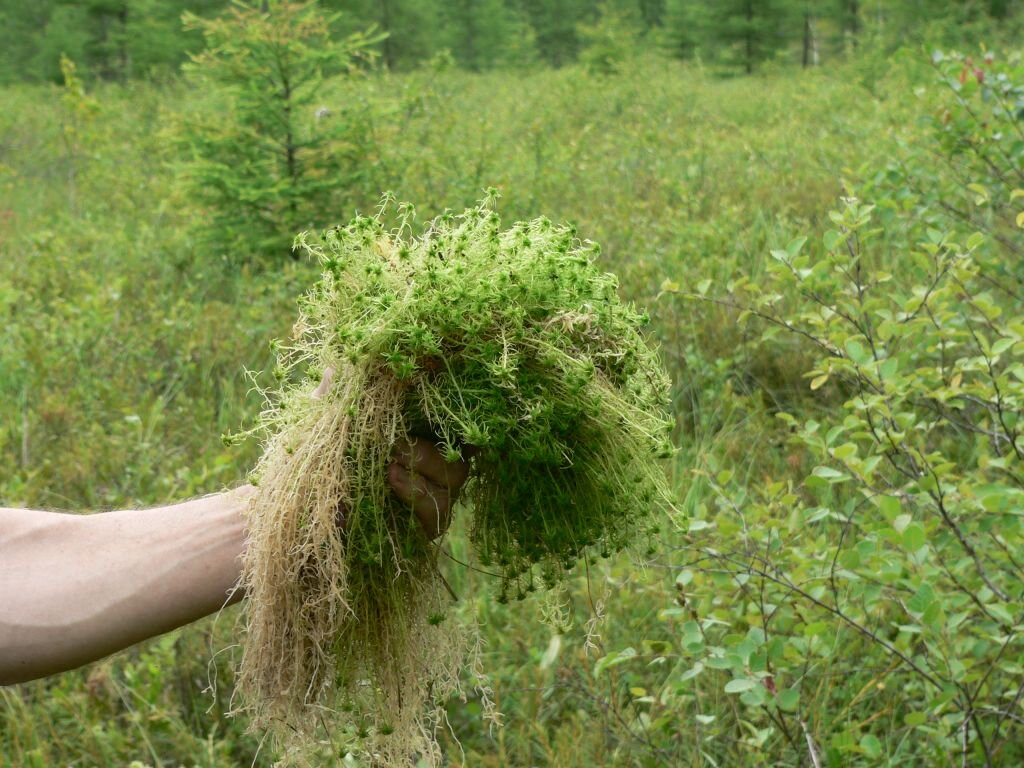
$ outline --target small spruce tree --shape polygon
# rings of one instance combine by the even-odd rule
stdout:
[[[608,76],[618,73],[624,61],[640,48],[640,41],[644,31],[642,20],[636,10],[631,8],[622,8],[609,2],[600,4],[598,17],[592,24],[580,24],[576,29],[583,46],[580,55],[580,59],[589,72],[593,74]]]
[[[351,70],[358,57],[370,55],[367,48],[380,40],[371,32],[354,33],[339,41],[332,40],[330,28],[336,17],[322,14],[314,2],[272,1],[257,5],[239,1],[221,18],[204,19],[188,13],[183,16],[186,29],[200,30],[206,40],[206,50],[192,57],[185,70],[196,85],[221,89],[224,108],[192,119],[183,130],[187,157],[184,176],[193,196],[209,210],[200,229],[201,242],[231,256],[231,260],[266,264],[288,257],[295,232],[326,224],[345,207],[346,197],[363,174],[362,166],[369,145],[363,120],[341,109],[330,109],[319,101],[319,90],[325,76]]]
[[[659,35],[662,49],[671,57],[681,59],[689,59],[697,57],[706,57],[710,46],[705,35],[709,23],[708,19],[710,12],[704,3],[693,0],[667,0],[665,9],[664,22]]]
[[[786,0],[728,0],[716,5],[712,17],[711,33],[721,47],[723,62],[739,69],[750,75],[760,63],[771,58],[786,47],[799,29],[794,23],[794,7]]]
[[[536,45],[535,36],[525,15],[502,0],[453,0],[445,6],[442,25],[443,33],[438,38],[449,48],[457,63],[471,71],[482,71],[498,67],[516,67],[530,64],[535,58]]]

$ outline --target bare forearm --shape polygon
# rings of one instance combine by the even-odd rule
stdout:
[[[146,510],[130,510],[82,516],[0,509],[0,670],[0,684],[10,684],[73,668],[212,613],[224,605],[238,580],[245,533],[242,512],[251,487],[171,506]]]
[[[235,589],[241,571],[240,557],[245,544],[244,507],[254,488],[249,487],[176,505],[140,511],[130,510],[83,516],[0,508],[0,686],[68,670],[188,623],[242,597]],[[412,506],[429,537],[439,536],[448,526],[452,505],[470,469],[465,462],[447,463],[430,440],[417,439],[396,446],[395,461],[389,468],[388,479],[399,500]]]

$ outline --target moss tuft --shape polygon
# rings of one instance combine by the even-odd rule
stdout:
[[[390,493],[385,472],[398,439],[430,435],[449,459],[471,456],[472,470],[462,498],[472,517],[471,541],[479,560],[502,574],[496,600],[522,599],[537,583],[554,586],[581,557],[618,551],[643,534],[671,502],[659,458],[671,453],[667,376],[641,331],[647,317],[617,297],[617,279],[594,266],[597,246],[577,240],[573,229],[540,219],[503,229],[490,200],[459,215],[444,214],[414,238],[405,219],[396,230],[385,225],[386,210],[296,242],[324,266],[322,280],[304,297],[294,339],[280,348],[280,390],[271,394],[261,423],[267,439],[249,515],[250,539],[244,563],[248,632],[239,684],[255,726],[293,737],[307,734],[325,716],[334,715],[342,733],[360,734],[355,722],[371,724],[351,746],[381,764],[406,765],[414,753],[435,762],[441,758],[434,735],[445,699],[458,689],[466,637],[446,616],[450,600],[437,566],[438,544],[427,540],[412,513]],[[321,392],[307,374],[332,368],[336,373],[330,388]]]

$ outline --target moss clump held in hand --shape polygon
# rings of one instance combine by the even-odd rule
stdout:
[[[640,332],[646,318],[618,299],[616,279],[594,267],[595,246],[579,242],[573,229],[539,219],[502,230],[499,217],[487,203],[458,215],[441,215],[418,237],[408,236],[409,207],[399,206],[402,224],[389,231],[380,213],[296,242],[324,266],[323,278],[305,298],[293,342],[281,355],[282,386],[263,418],[268,443],[257,473],[259,489],[248,510],[250,537],[244,564],[248,632],[239,685],[255,724],[286,735],[307,733],[328,715],[345,743],[381,764],[406,765],[414,755],[439,760],[434,734],[443,701],[458,689],[464,634],[444,617],[451,601],[437,567],[439,543],[428,541],[416,519],[390,492],[386,470],[394,443],[402,437],[431,435],[453,460],[474,445],[471,476],[462,494],[471,516],[471,540],[480,562],[501,573],[498,599],[520,596],[540,583],[550,586],[589,548],[606,555],[646,533],[670,501],[659,459],[670,454],[667,376]],[[333,385],[323,394],[313,392],[327,367],[334,370]]]

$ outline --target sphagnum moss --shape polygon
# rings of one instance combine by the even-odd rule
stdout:
[[[416,755],[435,763],[441,758],[434,734],[445,699],[459,690],[465,633],[445,618],[451,601],[437,567],[438,543],[427,540],[414,515],[391,494],[385,478],[392,448],[399,438],[431,435],[452,460],[473,445],[472,472],[462,497],[472,518],[470,538],[480,562],[500,573],[499,601],[560,582],[565,571],[590,549],[606,555],[647,534],[671,501],[659,459],[671,454],[667,375],[641,332],[647,318],[618,298],[616,279],[593,265],[597,246],[579,241],[574,230],[541,218],[504,229],[489,200],[478,207],[436,218],[419,237],[409,236],[410,207],[398,206],[402,224],[391,230],[383,223],[388,210],[295,242],[324,266],[322,279],[303,300],[293,343],[280,353],[281,390],[272,394],[262,422],[268,438],[256,475],[259,489],[248,510],[249,538],[242,581],[248,595],[247,636],[238,683],[255,728],[268,728],[294,745],[323,722],[345,746],[382,765],[408,765]],[[314,396],[321,373],[329,368],[336,372],[328,392]]]

